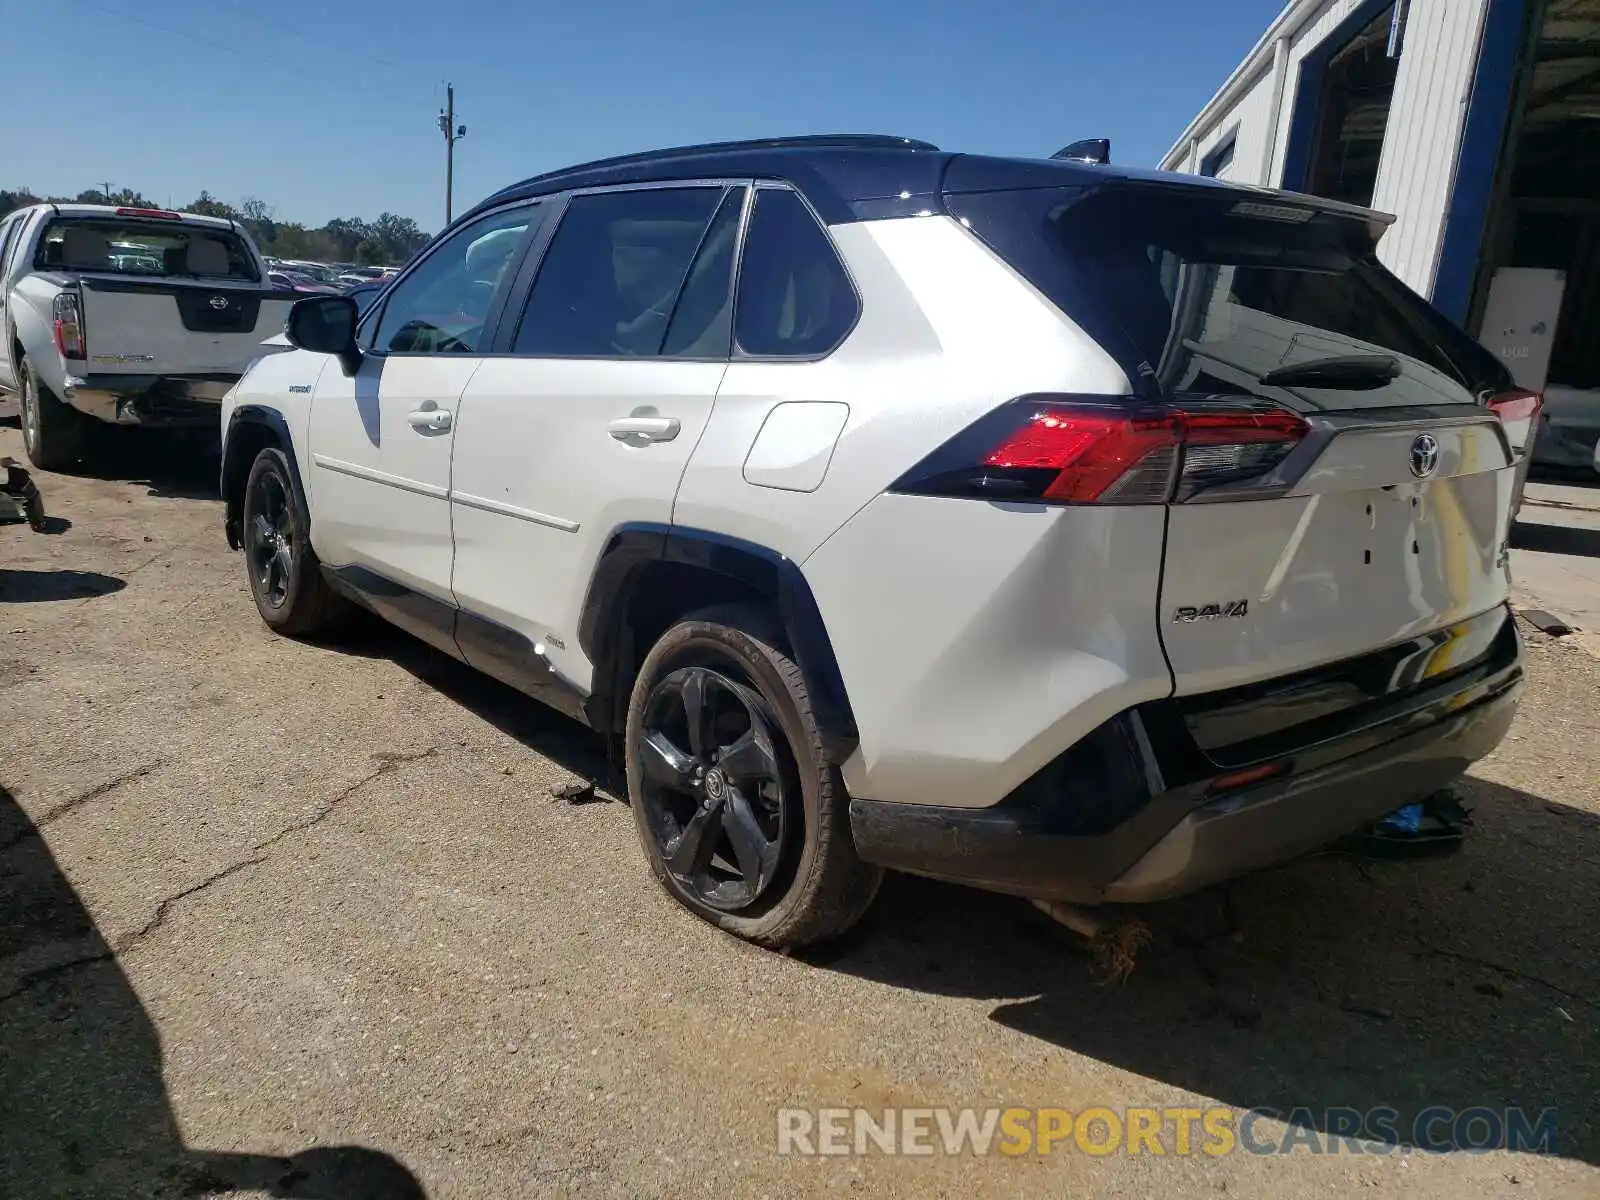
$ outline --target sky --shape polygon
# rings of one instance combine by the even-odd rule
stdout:
[[[777,4],[755,0],[277,0],[72,0],[3,0],[10,119],[0,124],[0,186],[71,195],[89,187],[136,188],[155,203],[184,205],[204,189],[231,203],[259,197],[282,219],[320,224],[333,217],[401,213],[431,231],[443,224],[445,143],[436,123],[447,79],[456,86],[457,119],[469,132],[456,146],[455,211],[528,175],[607,155],[701,141],[815,132],[889,132],[973,152],[1046,156],[1078,138],[1109,136],[1114,162],[1153,166],[1272,21],[1283,0],[810,0]]]

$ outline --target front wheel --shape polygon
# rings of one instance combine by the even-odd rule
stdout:
[[[262,620],[277,632],[291,636],[306,636],[330,631],[342,623],[349,611],[349,602],[335,592],[324,577],[309,538],[309,518],[286,456],[280,449],[269,447],[258,453],[246,482],[243,506],[243,544],[251,591]]]
[[[29,360],[24,356],[18,366],[20,420],[23,433],[25,451],[31,463],[38,469],[49,471],[66,469],[76,464],[82,455],[85,417],[56,396],[43,384]]]
[[[667,892],[697,915],[747,940],[776,949],[800,946],[842,934],[864,916],[876,893],[883,872],[857,858],[849,826],[848,799],[838,770],[825,756],[802,673],[781,647],[781,639],[760,610],[730,609],[686,619],[667,631],[648,654],[632,689],[625,737],[629,795],[646,858]]]

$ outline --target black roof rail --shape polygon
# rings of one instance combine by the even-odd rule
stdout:
[[[900,136],[873,134],[816,134],[705,143],[655,149],[576,164],[523,180],[514,189],[546,179],[621,166],[687,157],[746,151],[795,149],[844,149],[938,151],[938,147],[928,142]]]

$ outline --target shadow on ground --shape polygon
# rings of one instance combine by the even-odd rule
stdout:
[[[1573,486],[1581,486],[1600,489],[1600,473],[1588,467],[1548,465],[1534,462],[1530,467],[1528,478],[1532,482],[1552,483]]]
[[[74,570],[0,569],[0,603],[30,603],[92,598],[110,594],[121,590],[127,585],[122,578],[99,573]]]
[[[109,428],[97,430],[88,456],[76,473],[87,477],[123,482],[145,487],[150,496],[183,499],[217,499],[219,494],[220,462],[220,436],[209,431]]]
[[[1329,1108],[1397,1109],[1391,1143],[1419,1145],[1416,1117],[1428,1108],[1523,1107],[1531,1116],[1557,1108],[1555,1153],[1600,1164],[1600,1131],[1594,1106],[1594,1064],[1600,1051],[1600,969],[1595,952],[1600,921],[1600,818],[1477,779],[1461,789],[1477,820],[1462,853],[1441,861],[1377,864],[1323,855],[1147,912],[1157,938],[1125,986],[1100,987],[1067,935],[1023,903],[908,877],[891,877],[868,923],[818,964],[899,987],[995,1001],[991,1019],[1038,1039],[1041,1061],[1060,1048],[1242,1108],[1270,1108],[1329,1134]],[[1048,1103],[1082,1107],[1085,1097],[1061,1097]]]
[[[1511,544],[1514,548],[1550,553],[1600,558],[1600,529],[1539,523],[1519,520],[1512,525]]]
[[[290,1158],[197,1150],[184,1145],[163,1083],[159,1036],[115,957],[30,819],[9,793],[0,787],[0,1105],[0,1196],[171,1200],[244,1190],[315,1200],[426,1200],[422,1187],[405,1167],[386,1154],[360,1146],[314,1147]]]

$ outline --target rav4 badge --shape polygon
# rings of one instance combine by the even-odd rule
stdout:
[[[1240,599],[1228,602],[1208,604],[1197,607],[1186,606],[1177,608],[1174,614],[1174,622],[1189,623],[1227,618],[1241,618],[1247,615],[1248,603],[1246,599]]]

